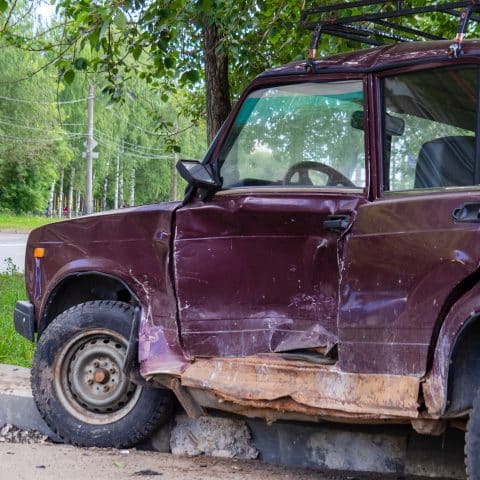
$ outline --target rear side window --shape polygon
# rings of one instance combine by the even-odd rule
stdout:
[[[479,183],[476,151],[478,72],[476,67],[461,67],[442,69],[411,73],[383,79],[383,187],[385,191],[397,191],[471,186]]]

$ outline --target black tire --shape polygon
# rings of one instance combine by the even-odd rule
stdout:
[[[467,476],[468,480],[480,480],[480,387],[477,391],[475,396],[467,425],[467,430],[465,438],[465,460]]]
[[[67,443],[79,446],[114,447],[123,448],[132,446],[145,439],[159,427],[169,421],[173,410],[174,398],[171,392],[161,389],[137,386],[129,382],[121,370],[121,364],[124,357],[132,323],[133,309],[129,304],[112,301],[92,301],[75,306],[61,314],[49,325],[40,338],[35,351],[31,375],[32,391],[38,410],[51,429]]]

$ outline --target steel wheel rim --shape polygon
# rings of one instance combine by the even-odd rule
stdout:
[[[114,331],[106,329],[92,329],[81,331],[62,347],[56,359],[54,382],[57,395],[65,409],[76,418],[84,422],[92,424],[106,424],[115,422],[126,416],[134,407],[138,401],[142,388],[130,382],[122,371],[123,362],[128,344],[124,337]]]

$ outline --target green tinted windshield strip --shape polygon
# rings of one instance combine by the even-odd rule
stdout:
[[[290,96],[282,95],[267,97],[249,97],[244,101],[235,121],[236,126],[246,124],[254,111],[262,117],[268,118],[271,112],[274,111],[278,114],[280,112],[291,112],[297,109],[308,107],[322,107],[327,106],[333,101],[332,106],[336,101],[343,103],[351,103],[351,106],[345,105],[346,108],[357,109],[363,104],[363,91],[331,95],[294,95]]]

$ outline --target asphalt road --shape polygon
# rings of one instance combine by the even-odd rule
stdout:
[[[10,258],[19,271],[24,271],[24,261],[25,251],[28,234],[24,234],[0,232],[0,272],[5,271],[9,265],[8,259]]]
[[[191,458],[162,453],[130,450],[85,449],[62,445],[45,444],[25,445],[0,443],[0,480],[50,480],[57,479],[80,480],[92,479],[111,480],[157,479],[166,480],[398,480],[420,480],[425,477],[405,477],[400,475],[364,474],[341,472],[323,472],[270,465],[257,461],[245,461],[204,457]]]

